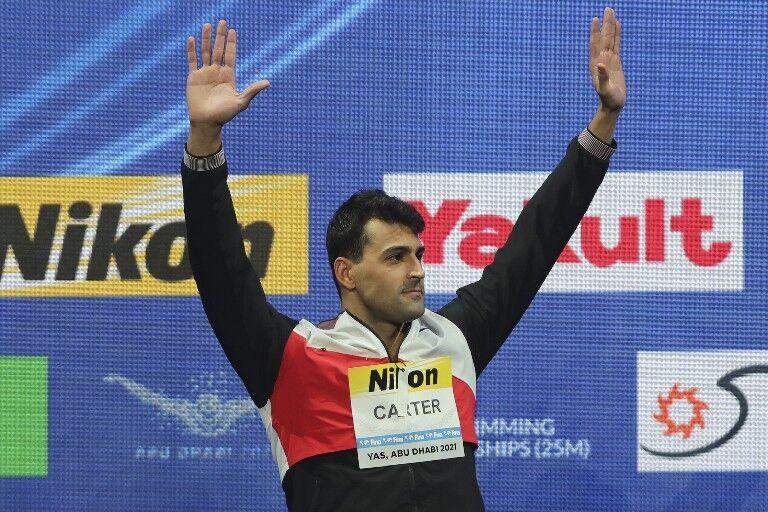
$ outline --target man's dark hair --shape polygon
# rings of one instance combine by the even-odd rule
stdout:
[[[364,230],[366,223],[372,219],[377,219],[390,224],[399,224],[408,228],[417,236],[424,230],[425,224],[423,218],[413,206],[398,198],[387,195],[383,190],[377,189],[362,190],[354,194],[339,207],[328,225],[326,235],[326,247],[335,285],[340,295],[340,288],[333,269],[334,262],[337,257],[346,257],[358,263],[362,258],[364,247],[369,241]]]

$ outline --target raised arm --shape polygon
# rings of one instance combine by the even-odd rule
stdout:
[[[572,140],[564,157],[521,212],[507,241],[497,252],[492,263],[485,268],[480,280],[457,290],[457,297],[438,312],[459,326],[468,340],[478,375],[484,369],[509,335],[528,307],[588,208],[608,168],[608,159],[614,150],[613,133],[619,113],[626,100],[626,88],[619,55],[621,27],[612,9],[606,8],[601,31],[597,18],[592,20],[590,35],[590,56],[589,67],[593,85],[599,97],[598,110],[588,127],[579,137]]]
[[[270,395],[277,375],[285,341],[297,322],[276,311],[267,301],[258,276],[246,255],[242,236],[227,183],[227,165],[222,148],[221,135],[223,125],[247,107],[253,97],[270,84],[265,80],[254,83],[239,95],[236,90],[234,74],[236,34],[233,29],[227,30],[226,21],[219,21],[211,62],[211,24],[204,24],[202,38],[202,66],[198,69],[194,37],[186,41],[189,70],[187,81],[187,100],[190,123],[190,132],[182,162],[182,177],[189,260],[206,315],[227,357],[242,380],[257,406],[264,406]]]

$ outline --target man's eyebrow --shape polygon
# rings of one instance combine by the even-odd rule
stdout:
[[[405,253],[411,252],[411,246],[401,245],[399,246],[393,246],[386,249],[381,254],[386,255],[398,252],[407,252]],[[425,249],[425,245],[421,245],[416,248],[416,253],[423,253]]]

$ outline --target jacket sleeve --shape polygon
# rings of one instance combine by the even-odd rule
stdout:
[[[481,279],[457,290],[457,297],[438,312],[455,323],[462,331],[470,346],[477,374],[481,373],[505,341],[528,307],[587,210],[608,168],[608,158],[599,158],[587,151],[575,137],[570,143],[564,157],[544,182],[521,212],[505,244],[497,252],[492,262],[484,269]]]
[[[286,340],[298,322],[278,312],[267,302],[259,277],[246,255],[242,234],[237,221],[227,181],[227,164],[225,161],[212,170],[192,170],[183,161],[181,169],[189,261],[207,318],[227,357],[258,407],[263,407],[271,395],[279,368]]]

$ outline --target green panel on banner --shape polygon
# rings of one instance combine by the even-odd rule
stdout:
[[[48,358],[41,356],[1,356],[0,361],[0,477],[48,476],[48,407],[47,380]]]

